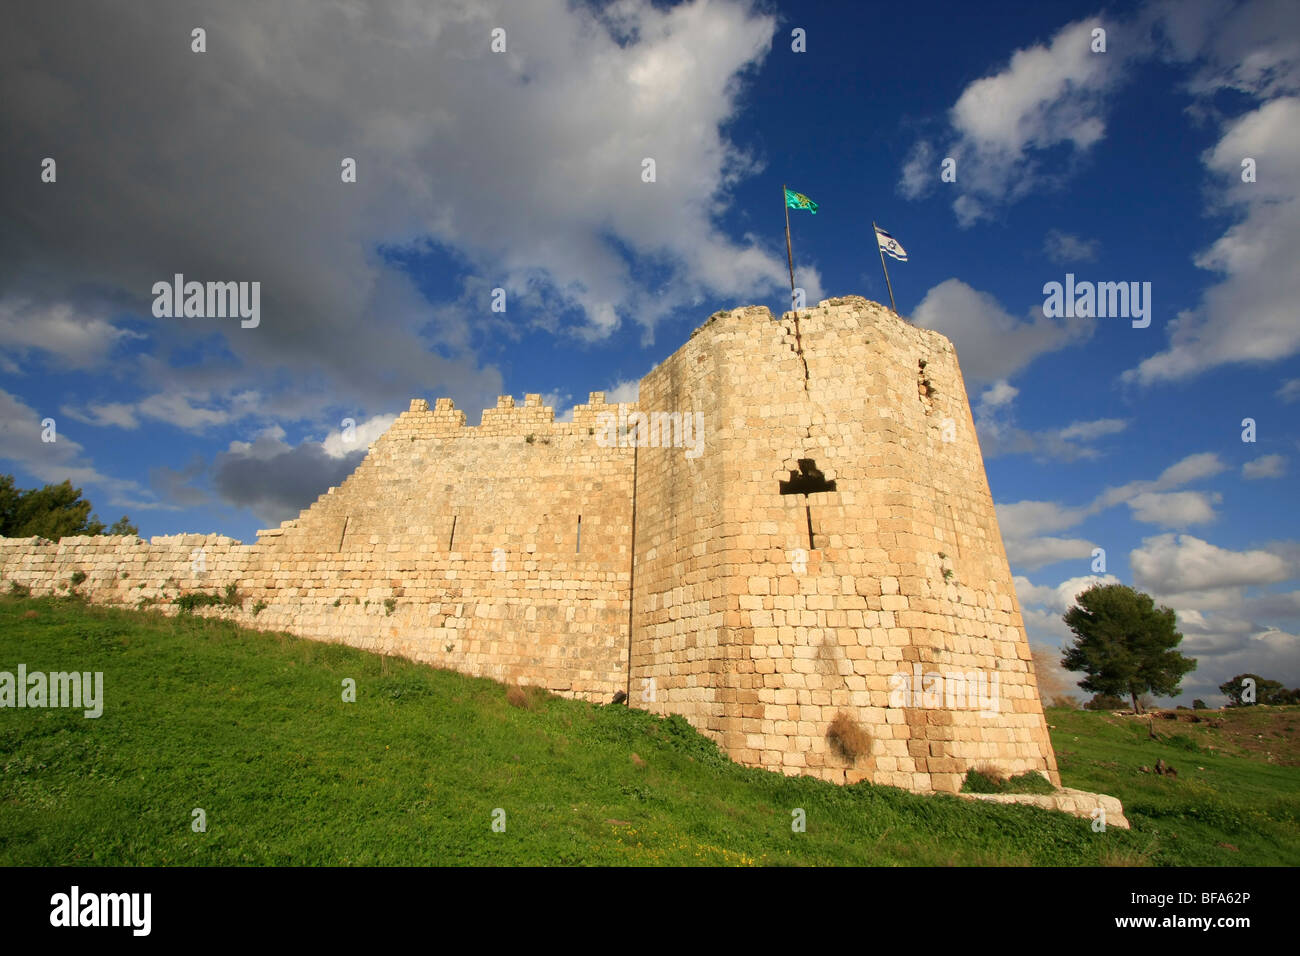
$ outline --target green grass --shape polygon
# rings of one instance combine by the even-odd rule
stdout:
[[[1067,785],[1119,795],[1136,829],[1093,833],[1088,820],[1037,809],[921,795],[863,784],[847,787],[738,767],[681,719],[533,694],[524,706],[510,706],[504,685],[339,646],[240,629],[216,618],[107,610],[70,599],[0,598],[0,669],[104,671],[105,713],[96,721],[68,709],[0,709],[0,862],[9,865],[615,864],[905,865],[1296,864],[1298,767],[1270,765],[1251,752],[1202,754],[1148,741],[1109,716],[1051,711]],[[1179,768],[1179,778],[1154,777],[1135,770],[1160,756]],[[191,831],[193,809],[206,812],[207,832]],[[356,703],[342,701],[344,679],[356,680]],[[806,813],[806,833],[791,832],[795,808]],[[493,810],[505,810],[506,832],[492,832]]]
[[[1300,757],[1295,725],[1300,724],[1300,707],[1239,707],[1222,712],[1198,711],[1194,714],[1224,721],[1222,727],[1157,719],[1151,722],[1159,740],[1150,740],[1147,720],[1052,708],[1046,711],[1063,783],[1081,789],[1106,792],[1122,799],[1125,814],[1136,830],[1148,834],[1181,862],[1193,865],[1267,864],[1294,865],[1300,861]],[[1141,772],[1162,759],[1177,770],[1176,778]]]
[[[1049,794],[1055,792],[1056,788],[1039,773],[1030,772],[1004,779],[982,772],[976,769],[972,769],[967,772],[961,792],[986,794],[1009,793]]]

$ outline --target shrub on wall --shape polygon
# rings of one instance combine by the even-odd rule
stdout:
[[[842,756],[851,761],[870,753],[871,745],[871,736],[847,711],[842,710],[837,712],[828,729],[827,736]]]

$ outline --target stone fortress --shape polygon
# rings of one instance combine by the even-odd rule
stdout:
[[[987,764],[1009,775],[1036,770],[1060,785],[1027,641],[955,350],[944,335],[909,324],[878,303],[846,296],[776,318],[763,306],[712,315],[678,350],[641,380],[638,403],[612,405],[597,391],[563,423],[534,395],[501,398],[474,428],[449,399],[413,400],[344,483],[250,545],[216,536],[0,539],[0,578],[48,594],[82,571],[79,591],[92,601],[126,606],[237,585],[240,607],[200,609],[241,623],[403,656],[441,667],[606,703],[623,691],[632,706],[682,715],[739,763],[848,784],[862,780],[924,792],[957,792],[968,769]],[[830,725],[841,713],[869,734],[870,752],[851,755],[838,746]],[[1117,800],[1067,790],[1051,804],[1080,813],[1104,800],[1113,823],[1124,825]]]

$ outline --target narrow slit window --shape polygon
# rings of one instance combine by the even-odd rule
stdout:
[[[449,538],[449,545],[448,549],[449,551],[453,550],[456,525],[457,520],[457,516],[453,515],[453,521]]]
[[[575,551],[576,553],[580,553],[581,547],[582,519],[580,514],[577,520],[577,533]]]
[[[836,491],[836,481],[826,480],[822,471],[818,469],[813,459],[798,459],[798,471],[790,471],[790,480],[778,482],[780,495],[802,494],[805,498],[805,507],[809,550],[815,550],[815,541],[810,506],[807,496],[811,494],[832,492]]]

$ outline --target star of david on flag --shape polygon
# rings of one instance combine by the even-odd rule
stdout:
[[[879,249],[884,253],[899,261],[908,261],[907,253],[898,241],[889,233],[878,226],[874,226]]]

